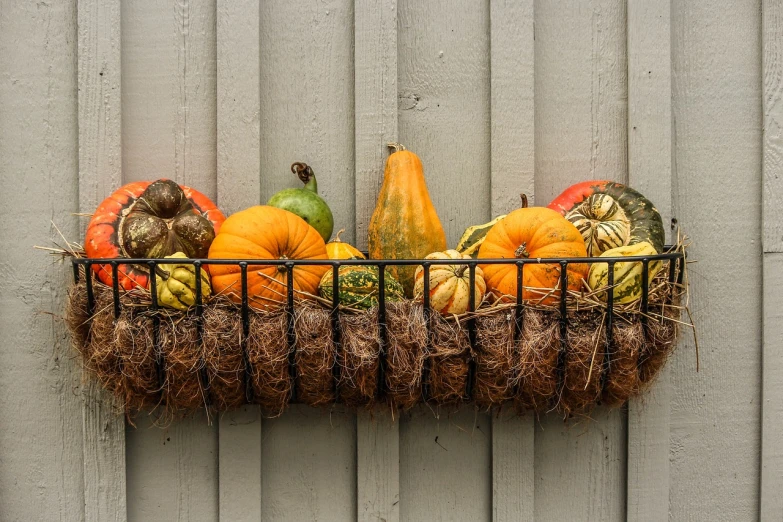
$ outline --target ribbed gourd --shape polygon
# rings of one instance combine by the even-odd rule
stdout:
[[[375,266],[341,266],[338,271],[338,304],[351,308],[365,310],[378,306],[379,292],[379,269]],[[386,302],[400,301],[404,296],[402,286],[387,270],[384,275],[384,295]],[[328,270],[320,280],[319,291],[320,296],[330,301],[333,299],[333,270]]]
[[[383,182],[368,230],[368,243],[370,258],[375,259],[420,259],[433,252],[447,249],[445,233],[429,195],[425,181],[422,163],[418,156],[398,144],[389,144],[394,151],[389,157],[386,164]],[[413,297],[415,266],[392,266],[388,269],[402,285],[407,297]]]
[[[443,315],[462,314],[468,311],[470,302],[470,274],[468,265],[455,262],[455,264],[442,265],[438,264],[431,265],[429,271],[429,303],[432,308],[438,311]],[[486,286],[481,268],[476,266],[473,287],[475,307],[479,307],[486,292]],[[443,252],[437,252],[427,255],[424,259],[452,259],[456,261],[462,259],[472,259],[469,255],[461,253],[455,250],[447,250]],[[415,273],[415,287],[414,292],[416,300],[423,300],[424,294],[424,266],[418,266]]]
[[[615,304],[628,304],[642,298],[642,287],[643,263],[639,261],[632,262],[617,262],[614,266],[614,282],[613,291]],[[598,291],[597,297],[604,301],[608,300],[609,268],[608,263],[593,263],[589,271],[588,284],[592,290]],[[651,256],[657,254],[655,248],[648,242],[643,242],[632,245],[624,246],[605,251],[600,257]],[[651,282],[662,267],[662,260],[650,260],[648,267],[648,282]]]

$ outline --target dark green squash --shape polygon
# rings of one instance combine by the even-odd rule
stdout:
[[[365,310],[378,306],[379,288],[378,273],[378,267],[372,266],[341,266],[338,271],[339,287],[339,303],[350,308]],[[386,270],[384,279],[385,297],[387,302],[403,300],[404,295],[403,286]],[[331,301],[333,297],[333,273],[331,269],[324,274],[319,285],[319,293],[321,297]]]

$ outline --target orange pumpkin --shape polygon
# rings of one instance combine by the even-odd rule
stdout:
[[[479,251],[478,259],[506,259],[572,257],[587,257],[585,242],[577,228],[556,211],[541,207],[517,209],[498,222],[489,232]],[[524,265],[523,276],[523,300],[542,304],[556,304],[559,300],[560,265],[552,263],[531,264]],[[487,286],[496,296],[505,300],[515,300],[517,291],[517,272],[515,264],[481,264]],[[567,270],[568,289],[578,291],[588,273],[588,264],[570,263]]]
[[[209,250],[209,259],[328,259],[324,241],[319,232],[297,215],[275,207],[258,205],[236,213],[226,219]],[[287,295],[288,270],[283,266],[249,265],[247,270],[248,296],[249,303],[256,308],[267,309],[285,303]],[[241,271],[239,265],[212,265],[210,269],[213,293],[227,295],[237,302],[241,302]],[[327,265],[293,267],[293,284],[297,298],[305,297],[301,292],[317,295],[319,281],[328,269]]]

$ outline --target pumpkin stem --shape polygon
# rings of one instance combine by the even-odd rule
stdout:
[[[530,253],[528,252],[526,242],[524,242],[516,249],[515,253],[515,257],[518,258],[528,258],[530,257]]]
[[[392,149],[392,153],[396,153],[397,152],[406,150],[405,146],[399,143],[394,142],[390,142],[386,144],[388,148]]]
[[[460,265],[460,266],[455,272],[456,277],[458,278],[462,278],[466,270],[468,270],[468,265]]]
[[[521,207],[519,208],[528,208],[528,199],[526,195],[527,194],[522,193],[520,194],[521,200]]]
[[[303,162],[296,162],[291,165],[292,172],[297,175],[300,180],[305,184],[304,188],[317,193],[317,182],[312,168]]]
[[[164,270],[157,265],[155,265],[155,274],[159,276],[165,281],[171,276],[170,272]]]
[[[342,242],[341,237],[340,239],[340,234],[344,232],[346,230],[343,228],[338,231],[335,236],[331,241],[337,243]]]

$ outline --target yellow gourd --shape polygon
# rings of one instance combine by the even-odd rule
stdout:
[[[196,304],[196,276],[195,267],[191,264],[172,263],[158,265],[156,273],[157,298],[159,305],[183,311]],[[211,288],[209,278],[203,267],[200,271],[201,279],[201,294],[203,299],[211,294]],[[181,251],[166,257],[164,259],[186,259],[187,255]]]
[[[348,243],[344,242],[340,239],[340,234],[345,231],[342,228],[331,241],[326,244],[326,248],[329,259],[365,259],[364,254],[356,248]]]

